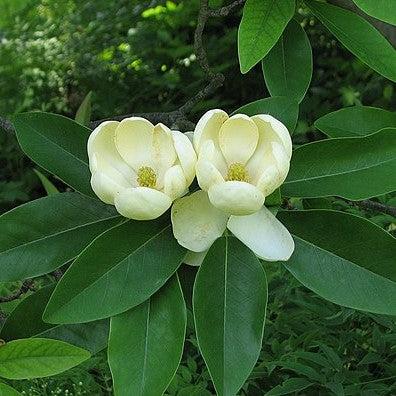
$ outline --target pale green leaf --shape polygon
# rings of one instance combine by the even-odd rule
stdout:
[[[51,195],[59,193],[59,191],[51,181],[41,172],[37,169],[33,169],[33,170],[41,181],[42,185],[45,190],[47,194],[47,195]]]
[[[30,339],[23,339],[12,341],[0,347],[0,376],[9,379],[26,379],[46,377],[58,374],[67,370],[77,365],[90,358],[90,353],[83,349],[58,340],[32,338]]]
[[[357,6],[363,10],[367,14],[373,17],[394,25],[396,25],[396,2],[393,0],[353,0]]]
[[[91,109],[92,105],[91,101],[92,97],[92,91],[90,91],[85,97],[83,101],[78,109],[76,113],[75,120],[77,122],[85,126],[89,126],[90,121],[91,117]]]
[[[240,67],[242,73],[246,73],[262,59],[263,59],[279,39],[284,29],[294,14],[295,8],[295,0],[247,0],[244,7],[242,19],[239,27],[238,38],[238,48]]]

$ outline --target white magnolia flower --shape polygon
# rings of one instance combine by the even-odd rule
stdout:
[[[193,137],[193,143],[198,156],[196,171],[198,183],[203,190],[208,192],[210,202],[216,207],[229,214],[238,215],[244,215],[251,214],[259,210],[264,205],[265,197],[269,195],[283,183],[288,172],[292,149],[292,144],[289,132],[283,124],[270,115],[257,115],[250,117],[242,114],[238,114],[230,117],[223,110],[210,110],[199,121],[195,129]]]
[[[148,220],[156,218],[163,214],[171,205],[174,200],[184,195],[195,176],[196,155],[188,137],[178,131],[172,131],[163,124],[154,125],[146,119],[138,117],[126,118],[120,122],[114,121],[103,122],[91,134],[88,141],[88,153],[90,169],[92,173],[91,182],[93,190],[98,197],[106,203],[114,205],[119,213],[128,218],[140,220]]]
[[[281,122],[268,115],[258,115],[251,117],[240,114],[230,117],[222,110],[211,110],[200,119],[194,132],[193,140],[198,156],[196,171],[198,182],[203,191],[196,192],[189,196],[177,200],[172,207],[172,221],[174,235],[180,244],[190,250],[185,260],[188,264],[199,265],[202,261],[206,252],[215,240],[221,236],[227,228],[259,257],[268,261],[288,260],[294,250],[294,242],[289,232],[264,205],[265,198],[283,183],[288,172],[292,148],[291,138],[287,129]]]

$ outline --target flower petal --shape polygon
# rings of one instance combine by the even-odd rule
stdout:
[[[130,188],[122,191],[115,198],[115,206],[118,212],[123,216],[131,219],[140,220],[152,220],[162,215],[172,204],[172,200],[165,194],[157,190],[146,187],[138,187],[134,188]]]
[[[207,250],[217,238],[221,236],[226,228],[228,216],[213,206],[209,201],[207,194],[203,191],[198,191],[190,195],[176,200],[172,206],[171,215],[174,236],[178,240],[179,244],[194,252],[202,252]]]
[[[211,186],[215,184],[223,183],[225,181],[222,175],[212,163],[208,161],[204,160],[199,160],[196,165],[196,171],[197,179],[198,183],[202,190],[208,191]]]
[[[229,214],[236,215],[245,215],[253,213],[259,210],[263,206],[265,198],[259,189],[251,184],[239,181],[227,181],[223,183],[212,185],[208,191],[209,199],[212,204],[217,208]]]
[[[195,151],[199,154],[201,146],[206,140],[213,140],[217,145],[219,132],[222,125],[228,118],[228,114],[222,110],[218,109],[214,109],[207,112],[202,116],[195,127],[193,139]]]
[[[172,201],[182,196],[188,191],[188,187],[186,179],[181,165],[175,165],[168,169],[165,174],[164,179],[164,193],[170,197]]]
[[[123,177],[123,176],[114,169],[110,169],[105,173],[100,171],[96,171],[92,174],[91,179],[91,185],[93,190],[100,200],[108,204],[114,205],[115,196],[125,189],[132,187]]]
[[[195,167],[197,159],[197,156],[191,143],[188,137],[184,134],[178,131],[172,131],[172,136],[176,152],[187,181],[187,184],[190,185],[193,180],[195,176]]]
[[[257,126],[262,140],[262,144],[267,144],[274,141],[279,143],[283,145],[289,158],[291,158],[292,150],[292,142],[290,134],[288,130],[284,124],[275,118],[270,115],[266,114],[261,114],[250,117]]]
[[[208,251],[209,250],[206,250],[202,252],[198,252],[188,251],[185,256],[183,262],[188,265],[193,266],[200,266],[205,258]]]
[[[151,153],[153,141],[153,133],[154,127],[152,123],[145,119],[140,117],[131,117],[121,121],[115,131],[115,143],[117,150],[126,163],[132,167],[137,172],[141,166],[154,166],[151,159]]]
[[[91,172],[99,171],[106,173],[107,169],[115,169],[123,175],[126,179],[131,181],[136,178],[135,173],[125,162],[117,151],[114,140],[115,136],[115,132],[119,124],[117,121],[107,121],[100,124],[90,135],[88,140],[87,147],[90,168]]]
[[[290,164],[290,160],[283,147],[283,146],[276,142],[272,142],[271,145],[272,149],[271,153],[268,153],[263,162],[262,167],[264,170],[261,175],[256,184],[258,189],[266,196],[270,195],[274,191],[283,184],[287,176],[289,170]]]
[[[276,218],[265,206],[260,211],[248,216],[231,216],[228,222],[227,227],[232,233],[255,253],[258,257],[267,261],[287,261],[290,257],[294,250],[294,241],[288,230]]]
[[[157,170],[159,178],[162,178],[165,173],[175,162],[177,158],[176,152],[172,136],[172,133],[168,127],[161,123],[158,123],[153,130],[151,153],[152,162],[155,170]]]
[[[259,137],[258,129],[255,123],[247,116],[242,114],[238,114],[231,117],[224,122],[219,133],[219,141],[220,147],[228,165],[235,163],[245,164],[253,154],[256,149],[258,143]]]

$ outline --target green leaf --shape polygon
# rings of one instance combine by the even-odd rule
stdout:
[[[51,195],[59,193],[59,191],[51,181],[41,172],[37,169],[33,169],[33,170],[41,181],[42,185],[45,190],[47,194],[47,195]]]
[[[77,365],[90,358],[90,354],[88,351],[61,341],[48,339],[37,339],[23,339],[12,341],[0,347],[0,376],[9,379],[26,379],[46,377],[58,374],[67,370]]]
[[[109,320],[103,320],[81,324],[55,325],[45,323],[42,319],[43,312],[56,285],[51,285],[42,288],[25,298],[11,313],[7,319],[0,333],[1,338],[8,341],[20,338],[28,338],[32,337],[47,338],[61,340],[88,350],[94,354],[106,348],[109,328]]]
[[[18,391],[11,387],[3,383],[0,383],[0,396],[21,396],[21,392],[20,394]]]
[[[54,174],[71,187],[82,193],[91,196],[95,196],[90,185],[90,179],[91,175],[88,164],[87,143],[91,131],[87,128],[66,117],[49,113],[39,112],[17,114],[14,119],[14,124],[18,140],[21,147],[25,154],[40,166],[49,172]]]
[[[277,42],[286,26],[294,14],[295,8],[295,0],[247,0],[244,7],[242,19],[239,27],[238,38],[238,48],[240,67],[242,73],[246,73],[263,58],[264,58],[271,49]]]
[[[319,141],[302,146],[295,150],[291,160],[290,171],[285,183],[282,187],[282,193],[287,196],[296,197],[311,197],[339,196],[353,200],[365,199],[391,192],[396,190],[396,128],[390,128],[365,137],[340,138]]]
[[[155,294],[149,299],[140,305],[112,318],[111,322],[108,352],[108,359],[113,378],[115,394],[119,396],[137,395],[141,396],[162,395],[168,386],[178,367],[182,356],[186,326],[186,309],[181,288],[176,274]]]
[[[98,235],[109,228],[120,222],[120,216],[112,207],[104,204],[97,200],[74,193],[62,193],[34,200],[18,207],[0,216],[0,233],[2,237],[0,241],[0,282],[20,280],[41,275],[52,271],[75,257]]]
[[[336,138],[339,137],[352,137],[369,135],[387,127],[396,127],[396,112],[387,111],[383,109],[366,106],[354,106],[341,109],[337,111],[329,113],[315,121],[315,127],[330,137]]]
[[[193,305],[198,344],[211,376],[218,395],[235,395],[247,379],[258,358],[261,348],[267,299],[267,284],[264,270],[257,258],[247,247],[234,237],[221,237],[213,244],[198,272],[194,286]]]
[[[173,236],[171,226],[167,218],[161,218],[155,221],[129,221],[102,234],[83,251],[67,271],[57,286],[44,314],[44,320],[53,323],[81,323],[116,315],[144,302],[166,282],[178,268],[182,261],[185,254],[185,249],[181,247]]]
[[[295,251],[285,266],[299,281],[322,297],[339,305],[370,312],[392,315],[396,315],[396,239],[379,227],[363,218],[342,212],[323,210],[312,210],[308,211],[290,211],[278,213],[278,218],[289,230],[294,235],[296,246]]]
[[[245,105],[234,111],[232,114],[242,113],[251,116],[258,114],[269,114],[281,121],[288,129],[291,134],[296,127],[298,116],[299,111],[299,107],[297,102],[286,97],[272,97],[258,100]]]
[[[75,121],[85,126],[89,126],[90,121],[91,117],[91,109],[92,105],[91,101],[92,95],[92,91],[90,91],[85,97],[83,101],[76,112]]]
[[[396,81],[396,51],[392,46],[371,24],[361,17],[352,12],[336,6],[311,0],[307,4],[316,17],[320,20],[343,45],[350,51],[370,67],[379,73],[392,81]]]
[[[280,39],[263,60],[262,64],[265,81],[271,96],[284,96],[295,100],[300,103],[304,97],[311,81],[313,64],[312,57],[312,49],[308,38],[303,28],[295,20],[291,20],[287,26]]]
[[[305,379],[301,378],[291,378],[286,380],[280,385],[278,385],[273,388],[268,392],[266,392],[264,396],[280,396],[302,391],[312,385],[312,383]]]
[[[396,25],[396,2],[391,0],[353,0],[355,4],[367,14],[373,17],[394,25]]]

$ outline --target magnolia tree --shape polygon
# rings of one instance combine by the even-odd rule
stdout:
[[[295,0],[259,0],[237,1],[218,9],[209,8],[208,0],[201,0],[194,41],[197,58],[207,77],[207,86],[174,112],[123,116],[101,122],[89,122],[89,98],[82,104],[75,121],[58,115],[39,112],[18,114],[12,122],[22,149],[32,160],[71,187],[61,194],[43,177],[49,195],[13,209],[0,217],[0,282],[23,281],[22,288],[14,295],[1,298],[3,303],[28,292],[36,278],[51,272],[58,281],[29,293],[6,319],[1,331],[0,376],[8,380],[52,376],[78,364],[106,347],[116,395],[162,395],[176,372],[184,348],[186,325],[186,303],[192,298],[177,278],[182,265],[199,266],[193,278],[192,308],[198,344],[218,395],[237,395],[257,361],[262,343],[267,298],[266,268],[271,260],[288,269],[302,284],[333,303],[372,313],[396,315],[396,241],[390,234],[364,218],[331,209],[295,210],[292,203],[301,198],[340,197],[351,204],[395,214],[395,209],[369,199],[396,190],[396,114],[377,108],[356,106],[329,113],[315,122],[324,139],[296,147],[292,142],[299,106],[310,84],[312,69],[311,47],[304,29],[293,17],[296,11]],[[245,105],[229,114],[219,109],[207,109],[195,126],[188,120],[189,110],[223,84],[225,78],[209,67],[202,37],[207,18],[226,16],[244,5],[238,38],[240,69],[243,74],[262,61],[264,80],[272,96]],[[389,80],[396,81],[396,51],[383,35],[358,13],[322,1],[306,0],[305,5],[347,49]],[[396,24],[396,3],[390,1],[354,0],[356,6],[376,19]],[[18,394],[4,383],[0,387],[0,394]],[[13,128],[3,120],[4,127]]]

